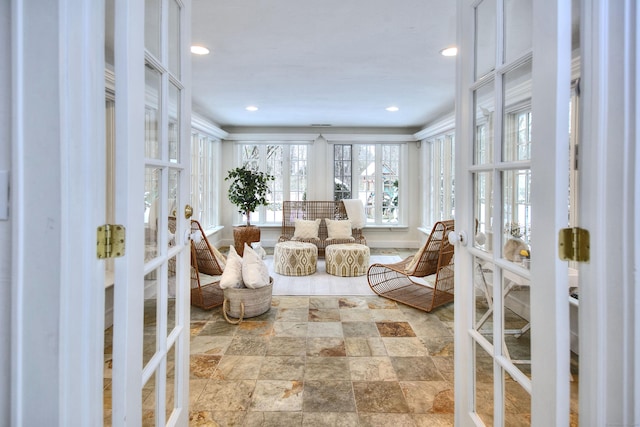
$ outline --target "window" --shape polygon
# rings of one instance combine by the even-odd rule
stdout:
[[[505,234],[521,239],[528,243],[530,242],[531,228],[531,209],[530,194],[531,172],[528,167],[526,168],[503,172],[504,198],[505,202],[504,211]],[[528,107],[520,110],[510,111],[507,115],[504,150],[504,156],[506,161],[530,161],[531,145],[531,111]]]
[[[339,200],[345,198],[358,198],[363,202],[368,225],[399,225],[402,221],[402,208],[400,195],[401,165],[406,162],[406,154],[402,144],[355,144],[351,145],[337,144],[334,147],[334,200]]]
[[[204,133],[192,132],[191,151],[192,160],[191,181],[191,196],[190,198],[194,213],[193,218],[198,220],[201,224],[204,230],[212,229],[219,224],[218,208],[219,200],[219,180],[221,179],[218,173],[220,169],[221,145],[220,141],[212,138]]]
[[[453,133],[447,133],[435,137],[429,141],[432,151],[431,178],[431,184],[432,223],[440,220],[453,219],[455,212],[455,170],[454,166],[455,162],[454,152],[455,144]]]
[[[334,144],[334,200],[351,199],[352,177],[352,168],[351,145],[339,144]]]
[[[308,144],[240,144],[240,165],[249,165],[254,169],[273,175],[276,179],[270,182],[270,193],[266,196],[270,203],[266,206],[260,206],[257,211],[251,214],[251,223],[262,224],[280,224],[282,220],[282,201],[287,200],[297,201],[306,200],[308,185]]]

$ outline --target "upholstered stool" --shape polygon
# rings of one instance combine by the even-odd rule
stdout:
[[[360,244],[334,244],[327,246],[325,250],[326,272],[332,275],[344,277],[359,276],[366,274],[369,266],[370,251],[368,246]]]
[[[316,272],[316,268],[318,249],[315,244],[309,243],[290,241],[277,243],[274,248],[274,268],[276,273],[289,276],[302,276],[312,274]]]

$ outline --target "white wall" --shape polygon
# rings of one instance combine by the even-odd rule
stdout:
[[[11,221],[0,221],[0,323],[4,327],[0,329],[0,378],[6,379],[0,382],[0,425],[6,426],[10,424],[10,384],[9,380],[10,376],[11,342],[11,246]],[[0,157],[0,170],[11,170],[11,151],[10,147],[11,135],[11,32],[10,20],[11,12],[10,2],[4,0],[0,5]]]
[[[12,425],[56,425],[59,409],[60,263],[60,222],[61,218],[59,84],[59,1],[42,2],[13,2],[22,13],[14,16],[12,43],[22,61],[1,61],[11,64],[15,71],[11,85],[16,96],[13,100],[13,150],[12,217],[13,236],[24,244],[13,250],[12,313],[11,330],[13,334],[11,377],[15,385],[11,394]],[[0,239],[0,251],[6,251],[6,239]],[[0,16],[5,17],[12,15],[2,9]],[[1,37],[3,50],[8,37]],[[7,384],[8,376],[4,376],[3,387]],[[0,78],[4,86],[9,78]],[[2,24],[3,31],[11,26]],[[2,298],[2,305],[10,300]],[[11,257],[0,256],[3,261]],[[6,317],[7,310],[0,310]],[[2,2],[4,8],[10,2]],[[8,126],[0,126],[3,132]]]

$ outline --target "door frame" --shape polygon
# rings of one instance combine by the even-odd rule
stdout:
[[[0,416],[11,421],[11,425],[103,425],[104,262],[96,256],[96,228],[105,223],[105,176],[104,21],[105,5],[103,0],[58,0],[39,4],[12,0],[11,5],[11,168],[11,375],[9,413]],[[142,369],[141,349],[125,348],[127,366],[114,366],[114,389],[136,390],[127,400],[116,424],[138,423],[141,407],[140,376],[128,374]],[[120,118],[125,124],[130,121],[134,130],[124,135],[123,145],[133,137],[144,141],[143,122],[144,86],[143,69],[137,61],[139,70],[120,84],[135,95]],[[136,264],[139,274],[126,273],[119,283],[133,283],[142,276],[144,237],[134,234],[127,239],[125,252],[131,255],[115,262]],[[124,185],[129,180],[143,194],[142,150],[138,155],[118,158]],[[123,59],[144,58],[141,27],[126,19],[125,36],[137,31],[140,43],[129,42]],[[189,335],[187,327],[178,340],[182,347],[177,368],[188,383],[188,355]],[[142,204],[139,197],[116,221],[125,224],[142,221]],[[143,18],[144,2],[116,1],[119,8],[126,7],[125,16]],[[184,389],[177,391],[176,398],[185,403],[172,423],[187,424],[189,396]],[[140,323],[139,331],[134,327],[126,332],[142,335],[142,310],[127,311],[129,325]],[[188,287],[180,289],[183,299],[178,315],[189,321]],[[181,273],[188,283],[189,250],[179,257]],[[184,117],[190,117],[190,91],[188,87],[182,102]],[[182,127],[182,136],[188,153],[190,128]],[[189,40],[188,26],[180,43],[186,46]],[[188,55],[182,72],[189,74]],[[190,8],[187,0],[186,18],[182,22],[189,20]],[[38,402],[38,409],[33,411],[33,402]]]
[[[581,121],[580,163],[579,226],[590,231],[590,262],[579,264],[580,290],[579,312],[580,334],[580,425],[637,425],[640,421],[640,359],[640,277],[636,273],[640,267],[640,227],[637,220],[640,216],[640,153],[637,127],[640,111],[639,107],[640,37],[638,33],[640,9],[634,0],[609,1],[603,0],[582,0],[581,5],[581,43],[582,49],[581,82]]]
[[[102,410],[103,344],[102,340],[104,313],[104,276],[102,263],[96,257],[96,227],[104,221],[104,168],[99,161],[104,155],[104,58],[102,54],[104,46],[104,4],[100,2],[61,0],[37,4],[14,0],[11,5],[12,81],[13,116],[12,121],[12,258],[11,425],[36,425],[54,422],[59,425],[94,425],[101,419]],[[38,401],[38,410],[33,410],[33,401]]]

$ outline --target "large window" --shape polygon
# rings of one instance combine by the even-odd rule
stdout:
[[[402,223],[402,207],[400,193],[401,165],[406,164],[405,151],[402,144],[355,144],[351,145],[337,144],[334,147],[334,199],[357,198],[364,203],[368,225],[398,225]]]
[[[194,132],[192,134],[191,149],[192,160],[191,181],[191,204],[194,211],[193,218],[198,220],[205,230],[215,228],[219,223],[218,207],[219,203],[219,192],[221,145],[220,141],[212,138],[205,134]]]
[[[308,184],[308,144],[275,144],[269,143],[267,144],[240,144],[240,165],[250,165],[252,169],[261,171],[274,176],[275,180],[270,182],[270,193],[266,196],[269,201],[269,205],[259,207],[257,211],[251,214],[251,223],[262,224],[276,223],[280,224],[282,220],[282,201],[287,200],[297,201],[306,200]]]

